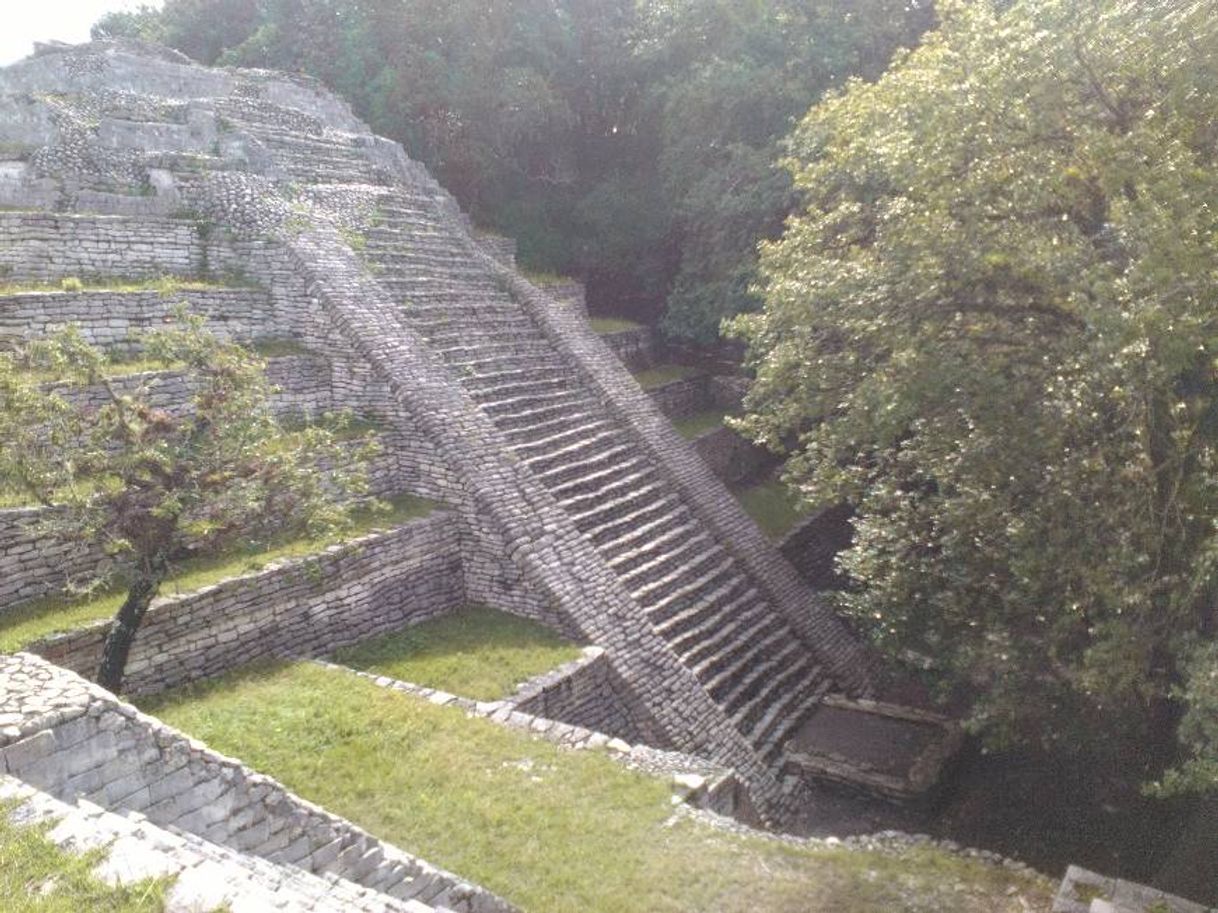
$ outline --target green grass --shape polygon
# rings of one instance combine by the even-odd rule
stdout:
[[[675,420],[673,424],[681,435],[688,439],[694,439],[708,432],[721,428],[728,413],[721,409],[713,409],[698,413],[682,419]]]
[[[220,280],[208,280],[169,276],[147,278],[127,278],[123,277],[78,279],[70,277],[56,282],[0,282],[0,297],[26,293],[105,291],[124,293],[154,291],[166,296],[185,291],[199,291],[232,288],[249,288],[254,286],[248,279],[238,276],[230,276]]]
[[[634,373],[635,380],[646,390],[654,389],[677,381],[700,375],[705,372],[693,367],[669,364],[647,369]]]
[[[353,528],[344,536],[301,538],[239,552],[182,561],[176,565],[171,577],[162,585],[161,595],[188,593],[230,578],[259,571],[275,560],[308,556],[340,541],[369,533],[377,529],[388,529],[428,514],[438,505],[409,495],[391,501],[387,512],[362,511],[355,515]],[[13,652],[49,635],[73,630],[113,617],[126,594],[120,589],[110,589],[105,592],[86,597],[51,596],[25,603],[0,615],[0,652]]]
[[[411,682],[479,700],[491,701],[507,697],[517,684],[579,657],[581,650],[539,624],[480,606],[470,606],[458,613],[397,631],[336,652],[335,661],[356,669]]]
[[[640,323],[622,318],[604,317],[591,317],[590,324],[595,333],[606,335],[635,330],[643,327]]]
[[[76,913],[83,910],[92,913],[159,913],[164,908],[165,880],[150,880],[119,887],[108,886],[92,875],[92,870],[105,855],[101,851],[76,856],[62,850],[46,838],[44,825],[15,826],[8,818],[9,807],[0,806],[0,897],[4,898],[2,906],[7,913]]]
[[[549,287],[564,284],[573,281],[571,277],[563,276],[549,271],[524,269],[520,272],[528,281],[534,285],[541,287]]]
[[[264,358],[272,358],[312,354],[312,351],[296,340],[288,339],[266,338],[256,341],[247,347]]]
[[[815,509],[811,506],[803,506],[794,494],[780,480],[772,479],[755,485],[735,490],[736,496],[746,511],[767,535],[776,539],[786,535],[799,521]]]
[[[148,702],[145,709],[186,732],[276,778],[297,793],[402,848],[498,893],[530,913],[805,913],[890,913],[1010,913],[1049,906],[1049,884],[927,848],[896,855],[789,847],[773,841],[729,835],[687,820],[672,823],[669,784],[620,767],[600,752],[570,752],[447,707],[385,689],[343,671],[304,663],[260,667],[189,687]]]

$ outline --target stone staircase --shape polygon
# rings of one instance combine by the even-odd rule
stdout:
[[[331,875],[317,875],[288,864],[279,864],[214,844],[186,832],[158,827],[137,811],[110,811],[83,799],[63,802],[14,778],[0,775],[0,812],[20,827],[45,827],[47,840],[73,855],[97,852],[102,856],[93,873],[109,885],[131,885],[147,879],[167,879],[164,907],[165,913],[204,913],[224,909],[235,913],[283,910],[305,913],[449,913],[448,908],[431,906],[416,900],[400,900]]]
[[[397,433],[421,438],[422,471],[443,490],[421,492],[455,505],[470,528],[503,543],[500,558],[514,567],[491,582],[519,577],[526,611],[559,617],[605,648],[656,729],[679,750],[704,754],[738,770],[774,821],[791,809],[783,784],[784,745],[828,691],[866,692],[869,678],[868,656],[824,604],[819,604],[579,315],[557,304],[481,250],[452,199],[395,145],[373,136],[332,95],[275,74],[199,68],[104,44],[59,52],[0,72],[0,103],[35,90],[88,101],[109,80],[165,96],[139,110],[141,119],[172,108],[172,122],[130,123],[124,140],[156,166],[155,194],[81,196],[110,215],[90,220],[9,213],[19,225],[8,233],[0,216],[0,267],[58,262],[45,253],[55,246],[83,263],[128,264],[133,275],[186,274],[217,262],[219,235],[233,240],[230,261],[267,285],[274,302],[309,341],[333,345],[371,371]],[[52,197],[71,210],[76,179],[18,167],[0,202],[29,206]],[[27,117],[17,139],[53,150],[44,161],[72,160],[86,133],[54,135],[35,117]]]
[[[362,255],[380,284],[401,304],[400,321],[428,343],[470,398],[505,436],[511,453],[557,501],[627,589],[653,627],[768,764],[778,763],[787,738],[834,683],[784,617],[758,590],[724,541],[704,525],[624,428],[585,385],[578,371],[546,338],[542,331],[471,253],[467,240],[454,234],[427,197],[401,185],[378,195],[374,223],[366,232]],[[287,134],[264,119],[244,119],[239,123],[270,150],[275,163],[298,182],[333,184],[335,158],[311,159],[319,138]],[[347,169],[350,183],[366,183],[367,168]],[[330,138],[326,146],[359,157],[353,146]]]

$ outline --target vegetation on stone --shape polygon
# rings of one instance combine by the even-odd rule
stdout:
[[[590,319],[591,328],[598,334],[606,335],[640,329],[642,325],[637,322],[620,318],[606,317],[594,317]]]
[[[700,369],[682,365],[675,365],[669,364],[646,369],[634,373],[636,381],[646,390],[658,388],[674,382],[691,378],[703,373]]]
[[[810,513],[811,507],[802,505],[800,496],[781,480],[770,478],[754,484],[736,488],[735,493],[742,506],[764,532],[772,538],[780,538],[790,531],[800,519]]]
[[[771,0],[744,4],[730,0],[563,0],[559,3],[515,0],[490,6],[475,0],[268,0],[168,0],[163,9],[113,13],[95,26],[95,36],[142,36],[177,48],[197,60],[310,73],[344,95],[377,132],[403,143],[410,155],[427,165],[479,223],[519,239],[522,262],[544,271],[588,280],[592,300],[654,321],[669,298],[665,332],[704,343],[716,340],[720,318],[755,307],[756,240],[777,235],[794,200],[790,179],[773,165],[791,122],[822,94],[851,76],[877,77],[896,48],[911,45],[933,21],[929,5],[897,0]]]
[[[389,500],[384,507],[357,509],[351,512],[349,524],[321,534],[292,537],[287,535],[273,536],[265,542],[253,540],[216,554],[187,558],[171,562],[159,593],[166,596],[190,593],[225,580],[261,571],[273,562],[306,557],[348,540],[400,525],[428,515],[436,506],[433,502],[407,495]],[[114,616],[127,595],[121,582],[116,586],[83,596],[52,596],[24,603],[0,613],[0,652],[16,651],[50,635],[78,629]]]
[[[82,585],[93,589],[118,581],[123,591],[97,676],[105,687],[118,691],[132,641],[147,609],[170,574],[174,562],[187,555],[216,555],[238,544],[266,543],[297,531],[313,537],[332,535],[349,527],[352,498],[366,491],[365,450],[343,455],[327,429],[316,427],[286,435],[269,408],[270,389],[262,360],[238,345],[221,341],[206,331],[200,318],[184,318],[180,327],[148,333],[142,341],[150,359],[183,366],[199,384],[184,415],[152,407],[147,386],[121,392],[104,374],[105,353],[86,343],[76,327],[0,356],[0,438],[6,442],[0,461],[0,478],[47,506],[46,532],[54,537],[102,545],[112,562]],[[52,374],[73,387],[100,387],[105,393],[103,405],[72,401],[32,381],[28,370]]]
[[[479,700],[490,701],[506,698],[518,684],[580,657],[580,650],[539,624],[481,606],[469,606],[458,612],[335,652],[334,662],[353,668]]]
[[[692,439],[713,430],[723,427],[726,414],[722,409],[711,409],[674,421],[674,426],[682,436],[688,439]]]
[[[976,696],[970,722],[995,747],[1029,743],[1056,752],[1111,753],[1133,778],[1156,775],[1153,757],[1185,710],[1193,722],[1177,731],[1197,760],[1171,783],[1214,789],[1215,733],[1198,718],[1212,712],[1214,610],[1218,467],[1215,319],[1218,197],[1212,102],[1218,89],[1218,24],[1209,3],[939,3],[943,26],[872,85],[856,82],[811,112],[792,137],[790,169],[805,203],[782,239],[764,252],[765,312],[736,322],[757,371],[745,429],[777,446],[795,442],[785,477],[812,498],[849,500],[857,507],[856,539],[842,564],[865,587],[842,595],[841,604],[891,657],[929,665],[938,684]]]
[[[103,856],[105,851],[74,854],[64,851],[45,838],[45,828],[40,825],[18,825],[9,820],[8,809],[0,804],[0,894],[4,899],[4,909],[10,913],[75,913],[86,910],[98,913],[160,913],[164,908],[164,883],[156,880],[113,886],[104,883],[91,873]]]
[[[278,779],[298,794],[350,819],[380,837],[486,886],[531,913],[635,913],[639,910],[795,913],[817,910],[851,913],[897,910],[928,913],[1018,913],[1049,905],[1044,881],[927,847],[890,853],[790,846],[762,838],[737,837],[691,821],[673,820],[670,784],[623,768],[600,752],[570,752],[449,708],[383,689],[337,670],[300,664],[257,668],[184,688],[146,703],[145,709],[184,731]]]

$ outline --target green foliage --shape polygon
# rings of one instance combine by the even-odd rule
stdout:
[[[706,343],[717,339],[720,318],[757,307],[752,292],[758,238],[776,236],[793,201],[789,176],[773,166],[781,136],[822,92],[852,74],[878,75],[895,48],[913,43],[932,20],[928,4],[896,0],[679,0],[507,0],[493,4],[473,0],[167,0],[162,14],[114,14],[94,30],[158,39],[200,60],[309,73],[345,95],[376,131],[401,142],[452,191],[478,222],[517,237],[522,264],[587,281],[594,300],[651,320],[672,292],[667,334]]]
[[[1041,0],[998,9],[990,2],[941,4],[942,28],[873,85],[856,82],[812,111],[792,136],[790,169],[807,205],[763,256],[765,312],[735,321],[758,371],[745,430],[777,447],[792,446],[786,477],[812,499],[850,499],[857,507],[855,547],[844,555],[845,570],[869,587],[843,596],[844,607],[892,656],[932,658],[940,682],[977,696],[971,722],[997,746],[1028,741],[1056,750],[1119,751],[1132,740],[1142,745],[1167,718],[1180,682],[1199,719],[1214,698],[1187,659],[1214,627],[1218,505],[1218,273],[1218,177],[1212,100],[1218,92],[1218,23],[1207,3]],[[1205,758],[1214,758],[1213,730],[1195,722],[1181,731]]]
[[[516,685],[579,657],[582,651],[540,624],[480,606],[469,606],[456,613],[397,631],[336,652],[335,663],[483,701],[499,700],[510,695]]]
[[[88,344],[75,326],[0,357],[0,480],[49,508],[46,534],[102,546],[112,559],[113,572],[128,589],[113,636],[130,637],[170,570],[170,563],[185,554],[213,554],[240,542],[266,542],[297,530],[315,537],[348,527],[350,498],[366,491],[365,451],[345,459],[328,429],[316,426],[286,434],[269,408],[271,390],[261,358],[206,331],[201,318],[183,316],[178,327],[147,333],[141,340],[147,359],[177,366],[194,381],[194,392],[182,413],[153,406],[152,379],[123,391],[108,377],[106,355]],[[87,387],[102,392],[102,404],[66,392]],[[81,584],[93,588],[111,582],[112,577],[99,574]],[[51,390],[38,383],[37,376],[53,375],[62,382]]]

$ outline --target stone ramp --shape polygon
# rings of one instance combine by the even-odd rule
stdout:
[[[277,865],[266,860],[241,854],[189,834],[159,828],[139,813],[112,813],[86,800],[61,801],[10,776],[0,775],[0,801],[11,821],[21,826],[43,826],[49,841],[72,854],[100,851],[103,857],[93,871],[106,884],[129,885],[145,879],[167,879],[170,883],[165,895],[165,913],[210,913],[221,908],[236,913],[262,913],[276,909],[293,913],[448,913],[447,908],[430,906],[415,900],[401,901],[333,876],[318,876],[289,865]]]

